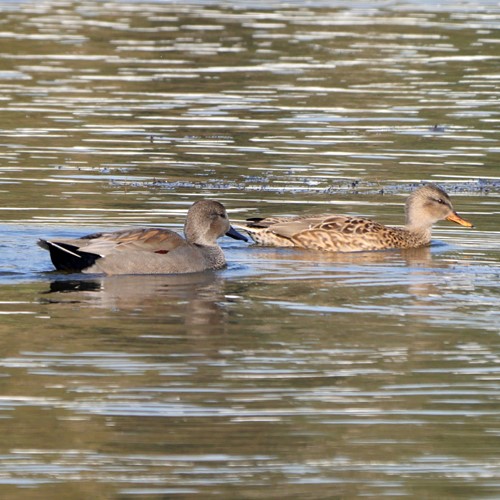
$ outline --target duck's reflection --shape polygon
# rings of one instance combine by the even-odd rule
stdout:
[[[446,269],[449,264],[442,259],[432,256],[442,251],[446,251],[448,247],[437,244],[430,247],[426,247],[369,252],[324,252],[284,248],[258,247],[253,248],[252,256],[253,260],[259,262],[265,274],[269,272],[270,266],[293,269],[292,278],[290,272],[279,274],[274,272],[271,276],[274,281],[282,282],[286,288],[288,295],[279,296],[281,300],[292,301],[300,296],[303,303],[312,306],[330,307],[335,301],[347,309],[354,308],[361,301],[364,308],[369,300],[375,308],[377,304],[393,302],[394,298],[387,298],[393,291],[399,293],[402,303],[406,302],[413,315],[414,311],[425,311],[428,297],[438,294],[442,273],[439,269]],[[292,286],[291,281],[297,281]],[[371,294],[371,299],[365,298]]]
[[[361,265],[366,264],[389,263],[395,263],[399,262],[408,266],[433,265],[431,246],[405,249],[399,249],[364,252],[326,252],[298,249],[267,247],[262,247],[254,246],[252,249],[252,260],[269,261],[297,261],[321,263],[330,263],[351,265],[354,264]],[[436,251],[436,247],[432,247],[432,251]]]
[[[86,305],[82,309],[88,311],[89,307],[105,309],[129,314],[138,313],[145,317],[177,319],[194,330],[198,327],[204,334],[215,326],[219,333],[225,321],[226,312],[221,305],[224,299],[224,280],[214,272],[204,272],[180,275],[131,275],[94,277],[87,279],[60,278],[51,282],[49,290],[44,293],[44,299],[51,303],[81,303]]]

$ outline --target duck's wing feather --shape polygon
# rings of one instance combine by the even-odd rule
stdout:
[[[291,238],[295,233],[318,226],[324,218],[324,216],[298,216],[296,217],[274,217],[247,219],[246,224],[239,226],[248,232],[252,236],[255,234],[272,234],[284,238]]]
[[[277,235],[290,240],[292,245],[315,250],[341,252],[364,251],[376,250],[406,246],[406,240],[405,231],[399,228],[393,228],[385,226],[370,219],[339,215],[322,216],[319,221],[315,218],[306,218],[299,220],[279,223],[273,225],[268,229]]]
[[[321,223],[310,229],[321,229],[321,230],[338,232],[343,234],[356,235],[354,234],[364,235],[372,233],[380,233],[385,231],[388,227],[369,219],[357,217],[334,215],[322,219]]]
[[[302,231],[294,235],[291,240],[295,246],[308,249],[315,250],[337,252],[372,251],[391,247],[387,245],[385,233],[372,232],[361,234],[347,233],[334,230],[316,229]]]
[[[323,214],[318,216],[305,216],[283,217],[276,217],[254,218],[247,219],[245,224],[238,226],[244,228],[259,228],[263,229],[268,228],[273,228],[276,226],[280,226],[290,224],[302,224],[306,227],[320,223],[325,217]]]
[[[326,215],[314,217],[305,217],[282,220],[266,227],[275,234],[288,238],[292,238],[303,231],[313,231],[318,230],[327,231],[331,231],[343,234],[358,234],[377,233],[384,230],[385,226],[369,219],[339,215]]]
[[[293,235],[291,241],[297,246],[304,248],[326,251],[340,252],[369,251],[397,248],[410,248],[424,245],[426,242],[413,235],[403,228],[385,226],[369,219],[365,219],[349,217],[339,217],[335,216],[325,220],[316,227],[302,231]]]
[[[107,233],[96,233],[85,236],[81,238],[70,240],[56,240],[52,243],[61,243],[73,246],[84,252],[96,254],[102,257],[115,252],[138,251],[161,253],[166,253],[176,248],[181,245],[185,245],[186,241],[181,236],[175,232],[167,229],[159,228],[134,228],[134,229],[118,231]]]
[[[321,217],[296,216],[298,217],[277,217],[255,218],[248,219],[243,223],[234,223],[235,226],[246,231],[257,244],[270,246],[287,247],[294,246],[289,237],[295,232],[303,230],[320,223]]]

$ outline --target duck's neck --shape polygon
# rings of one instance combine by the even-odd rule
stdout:
[[[214,243],[209,245],[201,244],[194,244],[202,250],[204,257],[208,263],[210,269],[218,269],[223,268],[226,264],[225,256],[222,250],[218,244]]]
[[[431,241],[432,229],[432,225],[426,226],[421,225],[423,224],[412,224],[408,219],[404,229],[411,233],[413,237],[423,244],[427,244]]]

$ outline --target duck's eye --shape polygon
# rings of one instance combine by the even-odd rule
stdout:
[[[437,203],[441,204],[445,204],[444,200],[441,198],[437,199],[436,198]]]

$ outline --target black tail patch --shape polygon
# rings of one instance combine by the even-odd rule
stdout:
[[[50,253],[51,260],[55,268],[60,271],[73,272],[80,272],[87,268],[92,266],[101,256],[99,255],[82,251],[76,246],[60,242],[53,242],[45,240],[41,240],[41,246],[48,249]]]

